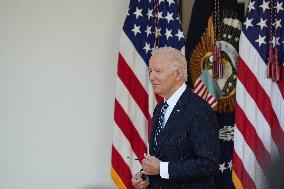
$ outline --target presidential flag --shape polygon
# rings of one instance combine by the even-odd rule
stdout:
[[[146,153],[148,148],[148,133],[150,129],[151,118],[154,107],[158,100],[153,93],[152,87],[149,82],[148,73],[148,63],[152,50],[157,47],[170,46],[177,49],[182,50],[184,46],[185,42],[179,18],[177,2],[174,0],[130,0],[127,16],[124,24],[120,42],[120,49],[118,57],[116,92],[114,111],[113,144],[112,147],[112,162],[111,175],[115,183],[118,188],[132,188],[131,183],[131,177],[142,168],[141,161],[144,158],[143,153]]]
[[[219,128],[219,141],[220,151],[219,170],[218,174],[215,178],[217,189],[227,189],[234,188],[231,177],[232,169],[232,157],[233,143],[234,123],[235,89],[237,77],[237,64],[239,37],[241,30],[241,23],[240,18],[241,16],[238,12],[236,0],[197,0],[194,4],[188,34],[186,45],[186,56],[188,61],[189,83],[195,93],[202,97],[216,112],[218,116]]]
[[[261,189],[265,189],[270,188],[266,175],[266,170],[269,169],[269,164],[279,158],[279,153],[284,145],[284,81],[283,52],[284,34],[283,30],[284,22],[283,0],[253,0],[249,2],[246,18],[243,27],[240,39],[240,48],[238,60],[238,77],[236,91],[236,122],[234,136],[233,167],[233,181],[236,188],[252,189],[256,188]]]

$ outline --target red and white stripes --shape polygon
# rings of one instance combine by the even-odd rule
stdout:
[[[242,32],[240,39],[240,43],[238,65],[238,78],[236,90],[236,102],[237,102],[235,114],[236,122],[234,137],[233,168],[233,181],[237,189],[241,188],[250,189],[256,188],[260,189],[264,189],[268,187],[266,181],[264,173],[266,166],[268,166],[271,161],[279,156],[279,149],[283,149],[284,145],[284,84],[284,77],[281,78],[281,82],[274,82],[270,79],[266,78],[266,71],[267,67],[258,52]]]
[[[153,107],[156,105],[157,101],[153,94],[152,88],[150,85],[148,77],[148,68],[142,57],[137,52],[135,48],[124,32],[122,34],[120,44],[120,50],[118,62],[117,77],[117,84],[115,101],[114,118],[115,123],[114,127],[112,151],[112,177],[119,188],[132,188],[130,180],[131,176],[141,169],[141,160],[144,158],[143,153],[146,153],[148,148],[148,143],[149,125],[151,121],[151,115],[153,111]],[[137,157],[139,161],[135,160]]]
[[[218,104],[217,100],[213,97],[207,89],[206,85],[203,82],[200,78],[198,78],[195,83],[194,86],[193,91],[201,97],[208,102],[208,103],[213,109]]]

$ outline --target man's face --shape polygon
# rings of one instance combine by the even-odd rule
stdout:
[[[175,71],[171,69],[170,70],[171,63],[171,59],[168,54],[164,53],[165,54],[157,54],[152,56],[149,63],[149,78],[151,83],[153,87],[154,93],[159,95],[167,99],[175,92],[178,81],[177,75]]]

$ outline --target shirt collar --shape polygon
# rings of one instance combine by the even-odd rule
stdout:
[[[182,94],[185,90],[186,89],[186,85],[184,82],[181,87],[167,100],[164,99],[164,101],[166,101],[169,106],[173,108],[176,104]]]

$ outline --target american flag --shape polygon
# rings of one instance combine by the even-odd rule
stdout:
[[[236,125],[234,135],[233,170],[233,181],[237,189],[241,188],[250,189],[256,188],[261,189],[265,189],[269,188],[265,172],[270,162],[279,157],[279,153],[284,145],[284,81],[283,52],[284,34],[283,30],[284,24],[283,0],[252,0],[249,3],[246,17],[240,39],[240,49],[238,63],[238,77],[236,93]],[[278,56],[279,68],[281,73],[279,82],[267,77],[267,73],[269,50],[270,44],[278,50]]]
[[[199,77],[194,84],[193,91],[205,100],[206,100],[211,107],[214,108],[218,105],[218,101],[217,101],[215,96],[212,94],[210,92],[207,88],[210,84],[206,83],[206,81],[212,81],[211,83],[215,82],[212,80],[214,79],[210,80],[210,78],[205,78],[208,80],[203,81],[202,78],[206,74],[204,74]],[[220,94],[218,97],[221,96]],[[212,87],[212,84],[211,85]]]
[[[151,53],[154,48],[157,41],[158,47],[170,46],[180,50],[184,48],[185,41],[182,30],[178,13],[178,7],[176,0],[131,0],[121,36],[117,75],[116,92],[114,111],[113,143],[112,148],[112,163],[111,174],[114,181],[118,188],[132,188],[130,178],[141,169],[141,161],[143,158],[143,153],[147,153],[149,128],[151,122],[151,118],[154,107],[157,103],[158,99],[154,94],[148,78],[148,63]]]

